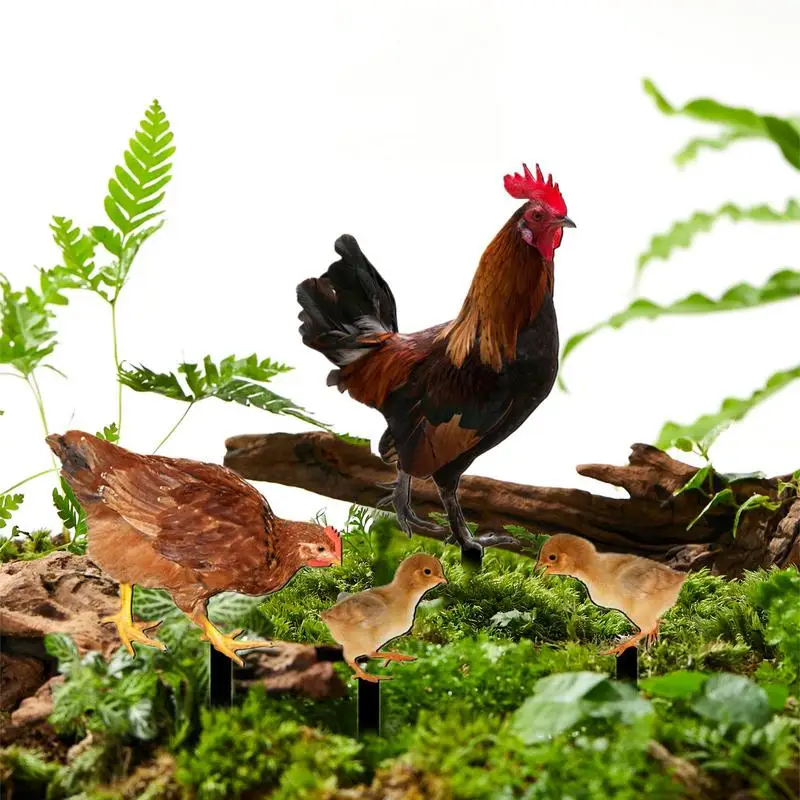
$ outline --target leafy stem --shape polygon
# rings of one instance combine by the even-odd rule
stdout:
[[[11,492],[29,482],[37,478],[55,471],[55,467],[40,471],[19,481],[10,487],[0,493],[0,495],[10,494]]]
[[[160,449],[173,434],[184,420],[193,407],[195,401],[191,401],[176,422],[158,444],[153,451],[153,454],[157,454]],[[120,381],[119,385],[121,389],[122,384]]]
[[[36,403],[43,429],[46,437],[50,433],[45,410],[42,394],[34,371],[31,371],[26,377],[26,381],[30,387]],[[51,454],[51,459],[53,466],[53,470],[57,469],[55,456]]]
[[[119,358],[116,307],[116,303],[119,295],[118,291],[114,298],[110,301],[111,315],[112,334],[113,356],[115,368],[115,375],[118,375],[121,366]],[[122,425],[123,402],[122,399],[122,383],[117,380],[117,430],[121,433]]]

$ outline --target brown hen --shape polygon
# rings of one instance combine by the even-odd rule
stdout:
[[[80,430],[47,437],[47,443],[62,462],[62,473],[85,509],[88,520],[88,557],[120,582],[121,606],[118,614],[104,621],[116,623],[121,640],[133,656],[133,642],[165,649],[164,645],[144,633],[160,623],[132,621],[132,586],[166,589],[179,609],[203,630],[205,640],[241,665],[237,650],[272,645],[267,641],[235,641],[241,630],[225,635],[209,621],[206,612],[207,599],[220,592],[233,591],[251,595],[264,595],[281,589],[303,566],[322,567],[341,563],[341,539],[333,528],[281,519],[275,516],[263,495],[232,471],[221,466],[184,459],[137,454]]]

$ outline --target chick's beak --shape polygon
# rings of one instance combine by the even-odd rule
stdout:
[[[439,576],[441,577],[438,577],[437,582],[439,584],[446,584],[448,583],[447,579],[443,576]]]
[[[566,215],[558,220],[558,223],[561,228],[577,228],[576,224]]]

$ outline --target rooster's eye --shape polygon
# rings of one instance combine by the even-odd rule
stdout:
[[[537,221],[541,221],[543,219],[544,215],[542,211],[540,210],[536,210],[532,212],[532,218]]]

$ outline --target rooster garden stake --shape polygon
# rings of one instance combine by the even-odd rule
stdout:
[[[546,181],[537,164],[535,175],[523,164],[523,174],[505,175],[504,186],[512,197],[525,201],[510,217],[484,251],[459,314],[451,321],[411,334],[399,333],[395,300],[389,286],[365,256],[353,236],[343,235],[334,243],[339,258],[321,277],[304,280],[297,288],[303,343],[325,355],[336,366],[326,382],[385,415],[387,426],[378,448],[383,460],[397,464],[397,480],[387,501],[393,505],[400,527],[411,536],[413,528],[442,531],[441,527],[416,515],[411,506],[411,478],[434,478],[449,522],[450,540],[459,544],[468,561],[479,562],[483,547],[514,542],[505,532],[471,536],[456,494],[460,477],[475,459],[511,435],[551,392],[557,373],[559,340],[554,302],[554,251],[560,246],[565,228],[574,228],[557,183],[549,175]]]

